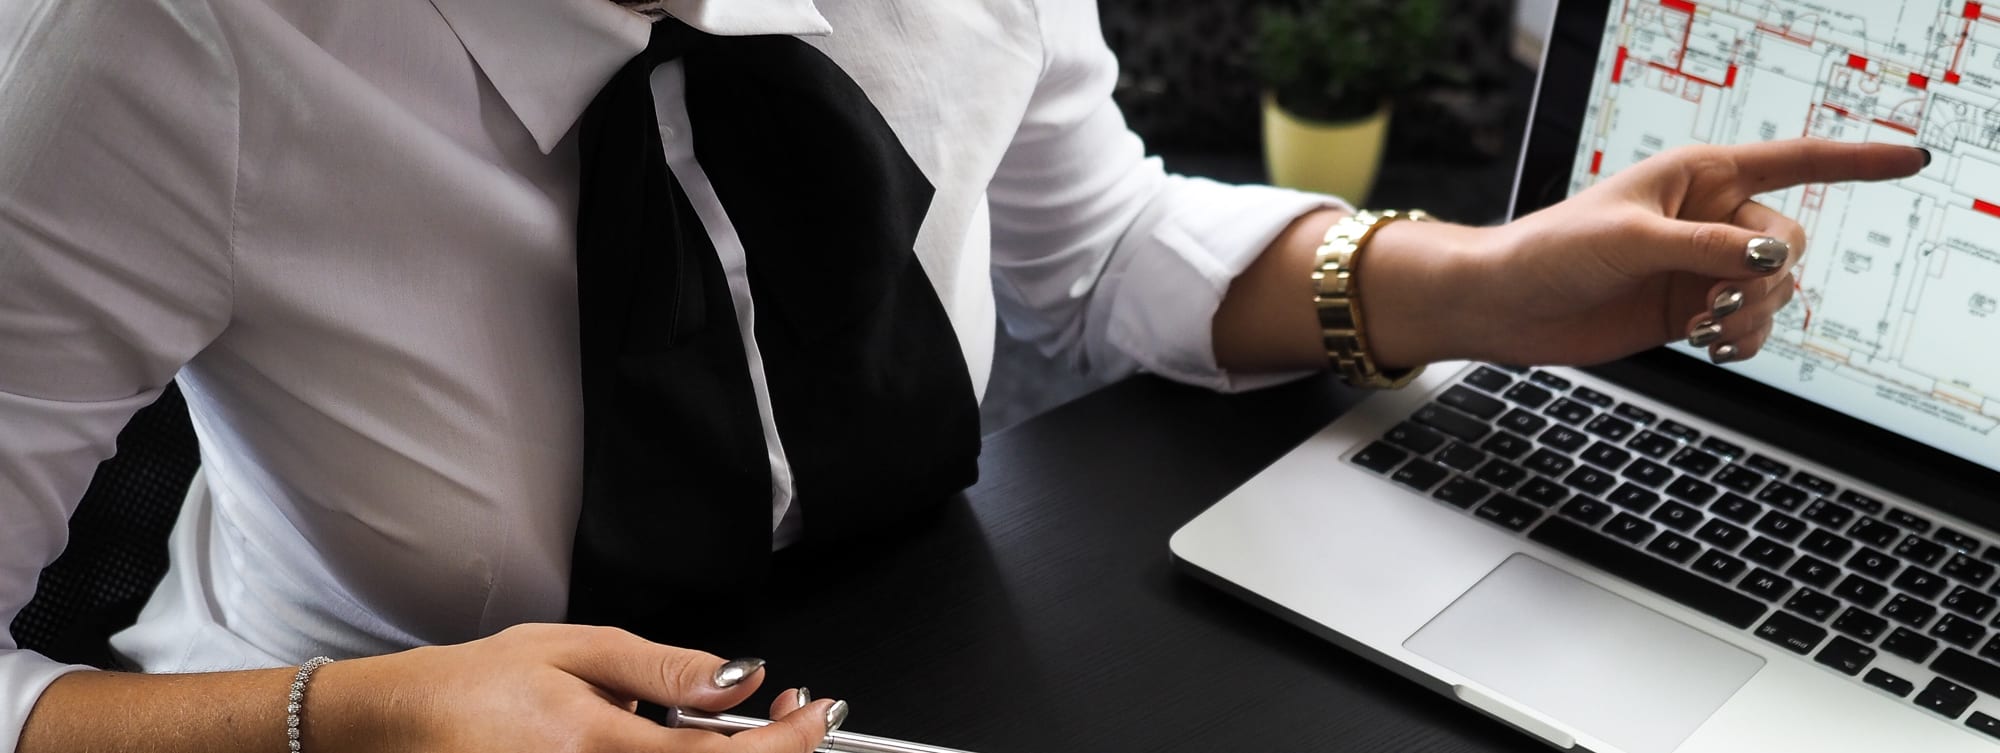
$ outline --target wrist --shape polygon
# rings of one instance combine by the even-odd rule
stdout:
[[[306,753],[333,753],[358,750],[387,751],[416,739],[404,733],[415,732],[395,715],[401,708],[397,691],[383,682],[384,657],[333,662],[317,669],[310,683],[302,710],[302,750]]]
[[[1440,222],[1394,222],[1379,229],[1371,241],[1356,282],[1360,289],[1369,346],[1378,365],[1386,369],[1410,368],[1441,361],[1475,357],[1480,350],[1477,333],[1472,330],[1467,312],[1479,311],[1475,298],[1493,281],[1485,269],[1486,251],[1494,245],[1493,230]]]

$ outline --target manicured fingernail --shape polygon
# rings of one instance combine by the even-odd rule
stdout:
[[[1690,346],[1698,348],[1705,347],[1714,342],[1721,335],[1722,327],[1717,321],[1704,321],[1697,325],[1692,331],[1687,341]]]
[[[1749,242],[1746,251],[1746,262],[1752,269],[1762,272],[1771,272],[1782,268],[1789,259],[1791,250],[1788,244],[1781,240],[1770,237],[1758,237]]]
[[[810,704],[812,697],[808,688],[804,687],[799,687],[796,692],[797,696],[797,704],[794,710],[801,709]]]
[[[1713,319],[1721,319],[1739,310],[1744,304],[1744,295],[1742,291],[1732,287],[1724,290],[1713,299],[1711,313]]]
[[[1916,148],[1922,153],[1923,159],[1923,164],[1926,168],[1931,165],[1933,161],[1933,153],[1928,148],[1918,147]]]
[[[849,715],[849,704],[844,700],[840,700],[831,705],[826,711],[826,727],[829,734],[835,731],[842,725]]]
[[[743,658],[727,662],[715,671],[712,679],[715,686],[724,689],[732,688],[765,666],[765,661],[757,658]]]
[[[1713,362],[1718,364],[1727,363],[1735,360],[1738,354],[1738,350],[1736,346],[1732,344],[1725,344],[1715,348],[1712,353],[1712,358]]]

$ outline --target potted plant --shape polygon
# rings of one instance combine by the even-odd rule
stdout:
[[[1364,202],[1380,164],[1394,99],[1425,76],[1433,62],[1442,23],[1441,0],[1307,0],[1259,10],[1254,65],[1263,85],[1263,129],[1266,161],[1273,184],[1342,196],[1356,203]]]

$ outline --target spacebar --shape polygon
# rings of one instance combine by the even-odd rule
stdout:
[[[1764,605],[1748,596],[1652,557],[1563,518],[1551,517],[1530,534],[1530,538],[1738,628],[1749,629],[1765,612]]]

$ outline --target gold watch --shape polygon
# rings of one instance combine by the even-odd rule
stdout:
[[[1312,275],[1316,308],[1327,355],[1331,363],[1351,386],[1373,389],[1393,389],[1405,386],[1422,373],[1423,367],[1386,371],[1378,367],[1368,344],[1357,276],[1362,253],[1375,233],[1382,227],[1399,220],[1430,221],[1432,217],[1420,210],[1404,211],[1361,211],[1339,220],[1327,232],[1323,243],[1318,250]]]

